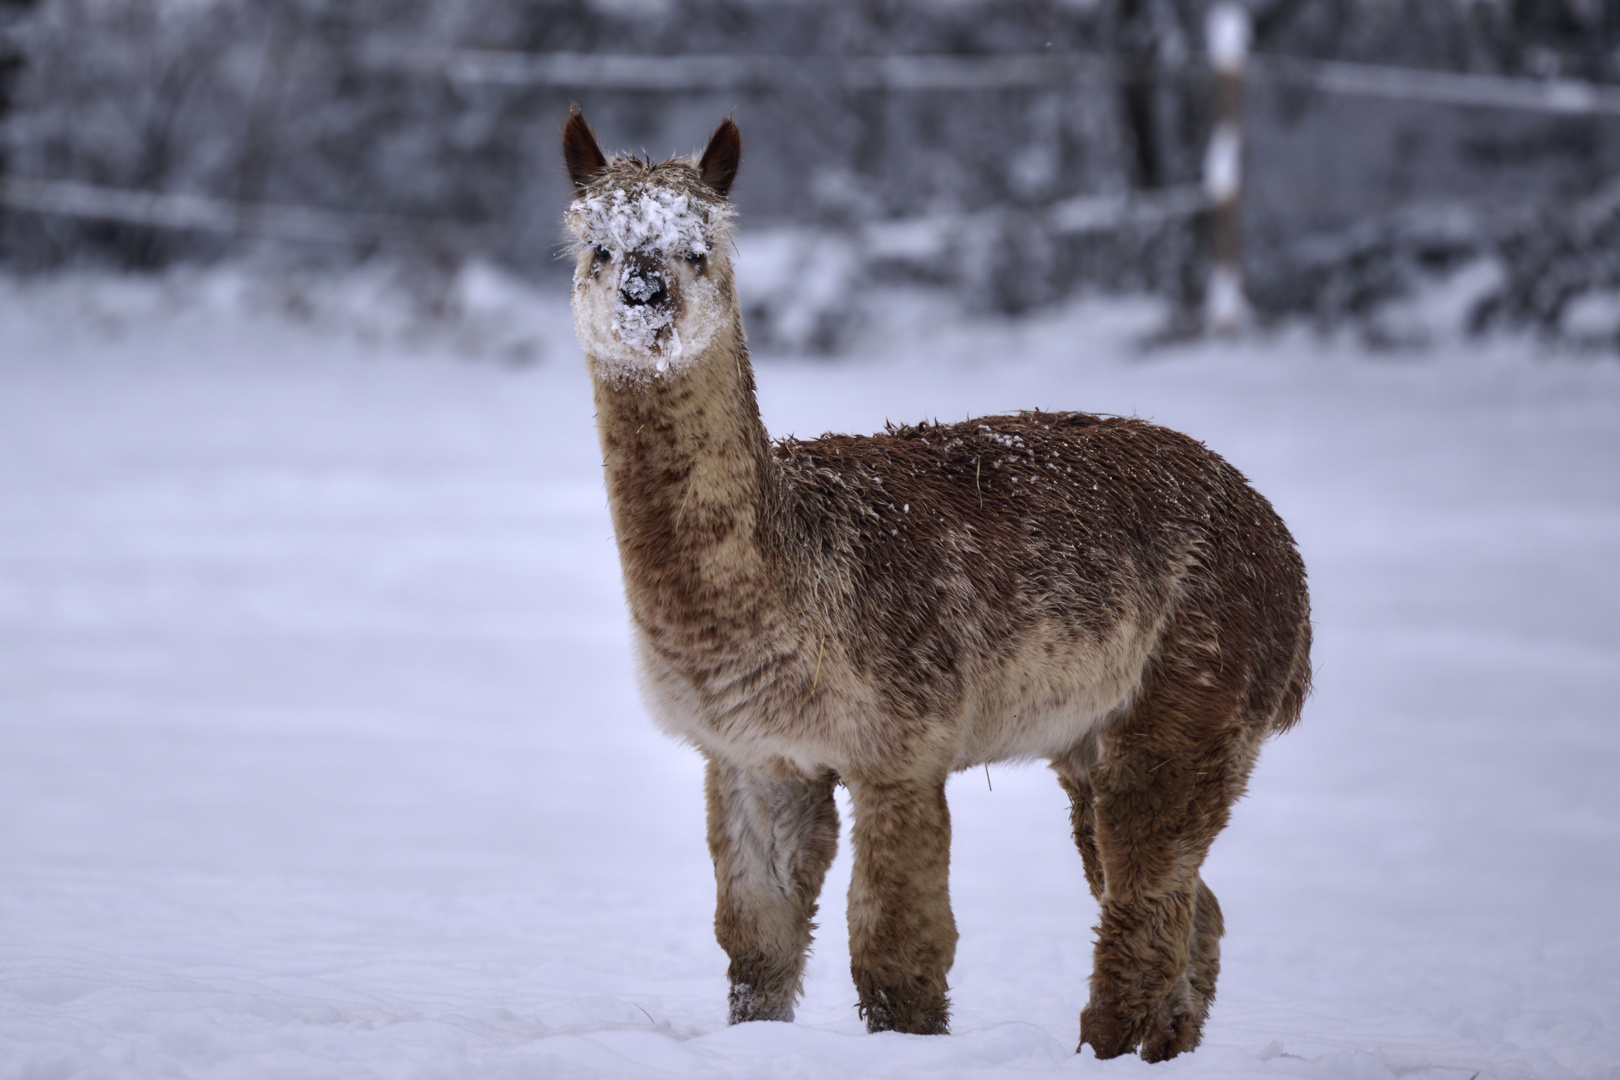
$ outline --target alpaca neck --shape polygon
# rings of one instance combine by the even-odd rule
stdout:
[[[759,415],[751,368],[739,329],[718,336],[698,360],[678,372],[628,385],[595,377],[595,400],[609,499],[632,615],[651,647],[675,661],[711,666],[720,652],[735,655],[738,646],[767,638],[782,607],[782,582],[768,540],[779,492],[768,437]]]

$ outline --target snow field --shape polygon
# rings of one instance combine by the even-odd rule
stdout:
[[[1298,334],[1142,353],[1134,344],[1157,316],[1140,303],[1088,303],[1014,325],[901,306],[852,356],[834,362],[762,358],[761,405],[772,432],[807,434],[1037,406],[1136,414],[1195,434],[1242,468],[1294,528],[1312,576],[1318,688],[1298,729],[1272,743],[1205,870],[1228,918],[1220,993],[1199,1051],[1161,1066],[1074,1054],[1095,912],[1066,832],[1065,796],[1042,767],[997,767],[953,779],[953,893],[960,930],[952,1037],[867,1036],[854,1013],[842,917],[848,845],[833,868],[798,1023],[724,1026],[724,957],[714,942],[698,758],[655,734],[637,702],[585,376],[561,296],[528,299],[539,364],[463,359],[444,341],[368,340],[240,303],[216,280],[180,303],[169,286],[71,280],[0,284],[0,995],[0,1077],[762,1077],[1217,1076],[1545,1078],[1620,1076],[1620,795],[1614,702],[1620,689],[1620,367],[1541,355],[1529,341],[1452,342],[1425,354],[1372,355]]]

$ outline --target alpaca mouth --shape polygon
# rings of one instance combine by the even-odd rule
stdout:
[[[618,338],[633,349],[650,356],[662,354],[671,358],[681,354],[680,336],[676,330],[674,305],[668,302],[665,292],[665,301],[658,303],[619,303],[614,305],[612,328]]]

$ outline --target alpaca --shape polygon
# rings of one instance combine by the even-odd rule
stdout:
[[[564,157],[576,192],[565,221],[577,244],[572,310],[593,383],[600,442],[644,698],[658,725],[706,756],[707,833],[718,888],[715,934],[729,957],[729,1021],[792,1020],[821,887],[838,841],[834,786],[845,785],[853,807],[854,868],[848,903],[852,974],[869,1031],[947,1032],[947,978],[958,939],[948,895],[947,776],[985,763],[1047,759],[1071,800],[1071,827],[1101,914],[1080,1040],[1103,1059],[1135,1050],[1152,1062],[1195,1048],[1215,990],[1223,915],[1198,870],[1268,735],[1293,725],[1308,691],[1310,627],[1303,566],[1284,523],[1236,470],[1192,438],[1136,420],[1044,411],[772,443],[760,418],[728,250],[729,192],[740,164],[740,132],[728,118],[694,159],[607,158],[576,107],[563,128]]]

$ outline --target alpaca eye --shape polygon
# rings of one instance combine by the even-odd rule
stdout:
[[[594,248],[594,256],[597,261],[605,262],[610,261],[612,257],[612,253],[604,247],[598,246]]]

